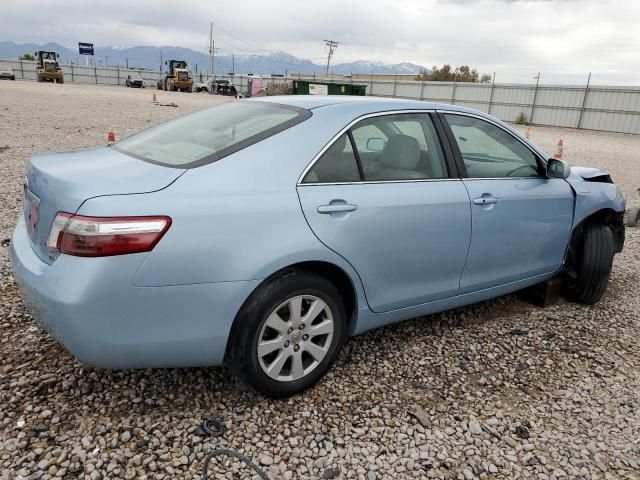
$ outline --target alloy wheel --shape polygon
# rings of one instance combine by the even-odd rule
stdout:
[[[300,295],[288,299],[275,308],[268,316],[261,330],[257,346],[257,354],[260,365],[264,373],[274,380],[285,382],[299,380],[308,374],[318,366],[326,356],[330,348],[334,331],[334,322],[331,310],[325,301],[315,295]]]

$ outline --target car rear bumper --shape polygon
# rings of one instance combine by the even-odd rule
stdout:
[[[147,254],[139,254],[97,258],[84,258],[62,255],[50,266],[41,261],[34,252],[28,238],[24,221],[21,219],[15,229],[11,244],[11,261],[15,277],[27,306],[38,324],[55,338],[81,362],[92,366],[106,368],[142,368],[216,365],[222,362],[231,325],[239,308],[259,281],[227,282],[158,287],[135,287],[132,282],[133,275]]]

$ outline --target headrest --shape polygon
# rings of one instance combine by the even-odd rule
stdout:
[[[412,170],[418,165],[420,158],[420,149],[418,141],[414,138],[410,136],[399,134],[389,136],[389,139],[382,152],[380,161],[384,167],[399,169]]]

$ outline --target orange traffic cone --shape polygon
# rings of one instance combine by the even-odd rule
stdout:
[[[108,143],[112,143],[115,142],[115,133],[113,132],[108,132],[107,137],[107,141]]]
[[[156,95],[154,92],[152,95],[152,103],[157,103],[157,100]]]
[[[563,157],[563,139],[560,139],[557,145],[557,150],[555,156],[554,154],[554,158],[561,160]]]
[[[530,139],[531,129],[531,125],[528,125],[526,132],[526,138],[529,139]]]

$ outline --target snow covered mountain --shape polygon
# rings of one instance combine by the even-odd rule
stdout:
[[[115,65],[145,68],[157,70],[168,59],[182,59],[187,60],[193,71],[207,71],[208,57],[206,53],[186,48],[167,46],[160,47],[152,46],[138,46],[127,48],[110,46],[106,47],[96,47],[94,61],[99,65]],[[224,75],[230,72],[262,74],[321,73],[326,72],[326,66],[314,63],[310,60],[298,58],[283,51],[266,54],[246,55],[215,55],[215,71]],[[380,62],[361,60],[354,62],[331,65],[330,72],[340,75],[348,75],[352,73],[411,74],[420,72],[424,67],[413,63],[401,62],[394,64],[387,64]],[[5,41],[0,43],[0,58],[16,58],[26,53],[33,53],[37,50],[53,50],[58,52],[62,63],[84,63],[85,59],[78,55],[77,49],[65,47],[56,43],[40,45],[32,43],[21,44]]]

